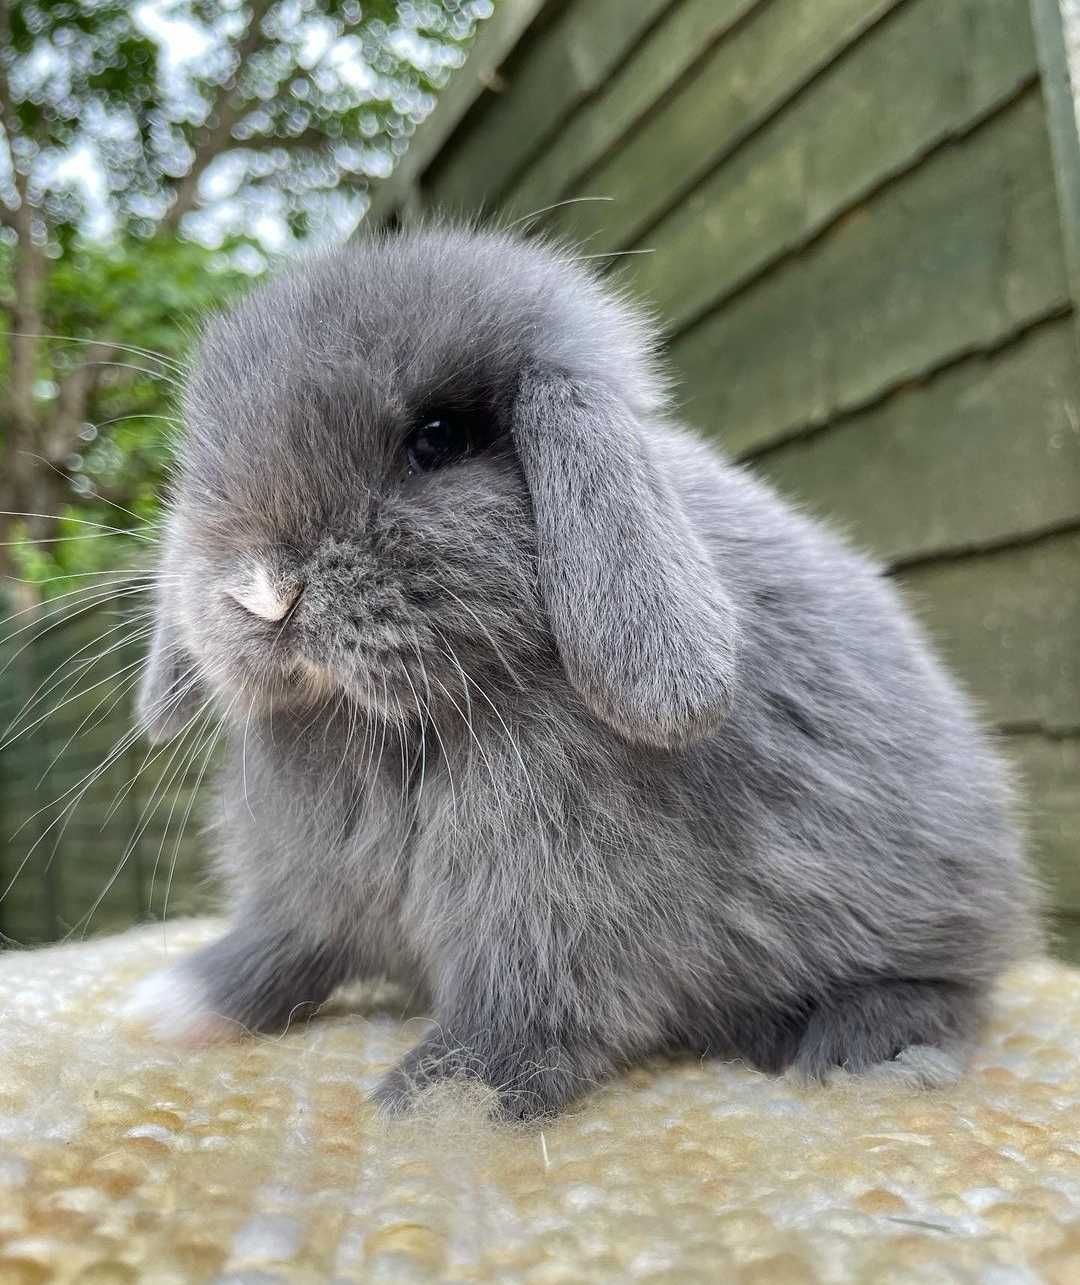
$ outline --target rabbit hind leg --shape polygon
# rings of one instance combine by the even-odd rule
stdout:
[[[935,1088],[954,1083],[964,1072],[980,1023],[983,997],[970,987],[945,982],[894,980],[845,989],[813,1008],[792,1062],[796,1074],[809,1081],[823,1081],[839,1070],[893,1080],[916,1087]]]

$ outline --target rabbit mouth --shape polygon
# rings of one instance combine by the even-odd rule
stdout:
[[[345,698],[371,715],[399,722],[407,721],[426,703],[422,682],[411,674],[402,654],[388,649],[366,650],[349,650],[345,663],[336,657],[327,661],[299,651],[290,659],[285,673],[290,685],[289,698],[314,703]]]
[[[289,676],[299,684],[305,694],[313,699],[325,698],[340,693],[341,684],[331,670],[304,655],[297,655],[293,660],[289,670]]]

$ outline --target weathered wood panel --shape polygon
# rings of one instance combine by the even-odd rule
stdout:
[[[742,453],[853,409],[949,358],[996,344],[1039,317],[1069,304],[1053,180],[1040,95],[1035,88],[962,142],[940,148],[926,163],[838,223],[781,272],[765,278],[676,341],[671,352],[683,384],[689,418]]]
[[[1017,770],[1032,852],[1046,887],[1048,903],[1058,911],[1080,916],[1080,736],[1057,737],[1029,734],[1004,738],[1003,748]]]
[[[753,16],[697,66],[678,91],[667,98],[610,158],[589,173],[581,192],[616,198],[610,206],[576,205],[557,211],[556,224],[561,231],[583,238],[595,236],[599,249],[610,250],[632,244],[679,196],[714,168],[729,151],[776,111],[851,42],[894,6],[899,0],[775,0],[754,10]]]
[[[1001,542],[1067,522],[1080,514],[1080,378],[1072,317],[1038,327],[1000,353],[967,359],[927,382],[908,386],[877,406],[820,432],[767,451],[756,466],[785,493],[809,504],[813,510],[844,525],[862,546],[889,561]]]
[[[672,0],[635,0],[630,6],[623,0],[590,0],[573,4],[539,37],[520,67],[506,70],[510,80],[503,97],[489,103],[488,109],[424,176],[424,199],[452,209],[476,209],[495,198],[511,178],[550,137],[571,110],[602,83],[641,34]]]
[[[939,643],[949,663],[984,708],[987,718],[1002,727],[1038,727],[1049,732],[1080,729],[1080,593],[1080,530],[1072,530],[995,552],[908,568],[897,576],[911,603]]]
[[[911,0],[870,32],[802,94],[795,109],[777,117],[648,233],[651,255],[630,257],[620,265],[625,281],[659,308],[673,331],[783,255],[792,252],[825,227],[841,211],[914,163],[930,148],[959,133],[1014,95],[1038,73],[1025,0],[988,4],[983,0]]]
[[[682,0],[593,100],[584,105],[503,197],[503,204],[519,213],[532,210],[555,201],[557,195],[573,191],[577,182],[692,65],[723,33],[765,0]]]

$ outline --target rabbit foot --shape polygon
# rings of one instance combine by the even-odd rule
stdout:
[[[215,1010],[206,989],[184,964],[156,971],[143,978],[133,989],[122,1011],[122,1017],[129,1024],[142,1028],[157,1041],[191,1047],[200,1047],[232,1040],[242,1033],[242,1028]]]
[[[489,1050],[484,1055],[473,1051],[480,1043],[455,1042],[439,1029],[410,1051],[394,1069],[386,1075],[374,1092],[374,1101],[390,1115],[407,1111],[422,1093],[439,1083],[454,1080],[484,1084],[495,1092],[495,1115],[503,1120],[523,1122],[537,1120],[555,1115],[571,1100],[599,1078],[596,1072],[586,1075],[563,1047],[509,1041],[505,1051]]]
[[[980,1016],[979,995],[971,988],[945,983],[896,981],[879,983],[846,991],[812,1011],[793,1060],[796,1074],[809,1081],[826,1081],[840,1071],[894,1080],[914,1087],[935,1088],[956,1082],[963,1072]]]
[[[280,1031],[311,1016],[333,989],[350,975],[344,955],[328,947],[309,949],[289,933],[260,931],[253,925],[239,927],[171,967],[146,978],[135,988],[123,1014],[130,1021],[144,1027],[158,1040],[196,1046],[220,1042],[258,1031]]]

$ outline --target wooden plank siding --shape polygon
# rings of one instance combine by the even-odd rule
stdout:
[[[1080,156],[1053,0],[697,0],[624,6],[601,0],[566,0],[534,38],[528,31],[500,70],[502,93],[479,101],[414,178],[420,210],[444,207],[518,217],[551,205],[537,223],[598,253],[630,250],[608,269],[662,318],[686,419],[882,559],[1000,736],[1024,783],[1032,836],[1058,913],[1062,949],[1080,949],[1080,350],[1077,335]]]
[[[925,159],[930,150],[965,134],[1037,78],[1037,66],[1030,34],[1015,20],[1017,8],[985,6],[984,0],[910,0],[853,45],[807,89],[796,112],[774,117],[743,147],[647,233],[651,254],[626,260],[622,270],[634,287],[661,309],[673,334],[806,246],[851,210]],[[910,105],[904,112],[884,112],[879,105],[900,100]],[[969,74],[957,76],[957,63],[971,59]],[[709,274],[699,272],[703,259],[710,263]]]
[[[893,565],[942,554],[974,552],[1075,523],[1080,492],[1080,379],[1071,318],[1065,315],[1034,326],[1000,348],[956,360],[937,373],[906,384],[867,410],[838,417],[822,428],[757,452],[753,464],[781,489],[852,533],[861,545]]]
[[[1080,731],[1080,594],[1075,592],[1080,570],[1080,526],[1070,530],[970,556],[934,558],[899,571],[895,577],[939,639],[944,654],[980,702],[989,721],[1005,729],[1035,727],[1063,735]]]
[[[591,168],[613,150],[620,137],[654,106],[666,90],[702,58],[707,58],[712,47],[733,32],[737,24],[761,6],[762,0],[688,0],[673,7],[667,20],[659,25],[653,38],[642,42],[613,77],[609,78],[509,188],[498,195],[505,206],[524,213],[551,202],[554,194],[563,199],[580,189]]]
[[[467,209],[493,199],[528,157],[541,149],[576,106],[605,81],[634,42],[670,4],[672,0],[589,0],[588,4],[572,3],[537,37],[521,67],[506,74],[513,76],[513,93],[498,98],[455,140],[452,150],[438,157],[425,177],[425,197],[449,209]]]
[[[670,353],[686,390],[689,417],[711,432],[715,424],[729,448],[739,454],[828,421],[957,356],[999,344],[1033,322],[1069,305],[1052,167],[1045,137],[1039,130],[1043,105],[1036,86],[968,138],[939,149],[923,164],[852,211],[806,249],[675,340]]]
[[[0,742],[13,738],[0,755],[0,931],[9,942],[27,944],[126,927],[133,921],[203,910],[211,903],[205,881],[203,824],[213,805],[208,797],[194,801],[205,755],[211,752],[210,724],[196,725],[178,742],[156,749],[132,740],[134,679],[141,648],[139,624],[107,607],[91,609],[41,632],[40,639],[16,656],[25,635],[0,652]]]

